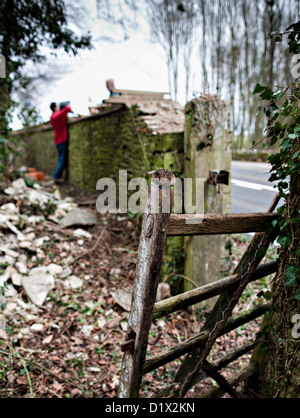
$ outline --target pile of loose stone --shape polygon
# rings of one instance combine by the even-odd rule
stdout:
[[[84,249],[85,242],[92,239],[92,235],[83,227],[96,225],[96,215],[90,211],[79,209],[76,203],[69,197],[62,199],[58,189],[51,193],[47,192],[40,184],[36,183],[30,188],[23,178],[19,178],[4,190],[6,203],[0,207],[0,338],[7,338],[7,332],[6,321],[8,317],[13,317],[16,313],[21,314],[30,325],[24,332],[38,332],[42,330],[43,324],[34,322],[39,309],[44,303],[49,293],[59,280],[66,288],[73,289],[80,288],[83,282],[81,278],[72,275],[72,263],[74,252]],[[54,233],[60,241],[61,249],[61,264],[50,262],[44,250]],[[72,235],[74,241],[69,242],[65,238]],[[25,292],[26,296],[25,301],[21,294]]]

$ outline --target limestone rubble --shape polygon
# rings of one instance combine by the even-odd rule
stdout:
[[[10,186],[4,189],[4,199],[8,202],[0,206],[0,304],[2,308],[0,312],[0,338],[6,338],[5,318],[16,313],[26,316],[30,315],[38,319],[36,315],[37,309],[43,305],[51,292],[60,280],[65,288],[79,289],[83,284],[83,279],[72,275],[72,256],[78,252],[82,252],[84,243],[90,240],[92,236],[89,232],[80,228],[70,231],[66,229],[62,220],[69,216],[71,217],[73,212],[80,215],[76,222],[77,225],[92,225],[97,221],[94,214],[86,210],[80,211],[71,198],[62,199],[58,189],[53,193],[47,192],[40,184],[36,183],[32,187],[28,186],[23,177],[12,182]],[[61,249],[61,254],[65,256],[61,265],[54,263],[47,263],[47,248],[51,246],[51,241],[56,225],[58,232],[56,236]],[[32,324],[25,332],[40,332],[43,328],[42,324]],[[21,295],[24,291],[29,302],[24,302]],[[69,243],[64,239],[72,234],[73,240]],[[71,222],[68,226],[73,226]]]

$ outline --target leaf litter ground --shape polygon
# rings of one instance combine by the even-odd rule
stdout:
[[[12,297],[6,296],[0,308],[2,323],[0,338],[0,397],[5,398],[31,397],[36,398],[86,398],[117,397],[122,357],[120,346],[124,340],[129,312],[111,295],[122,289],[130,291],[134,277],[139,237],[140,218],[126,215],[101,215],[95,211],[96,194],[87,196],[71,185],[65,183],[59,186],[61,197],[72,196],[79,207],[84,207],[94,212],[97,218],[97,225],[85,229],[93,236],[90,240],[74,238],[71,228],[65,228],[51,219],[55,208],[48,208],[47,214],[43,213],[44,221],[35,225],[34,230],[37,237],[49,237],[38,254],[28,247],[20,250],[25,255],[28,269],[52,263],[62,266],[71,266],[72,275],[80,279],[82,286],[66,287],[64,280],[56,277],[55,286],[49,293],[42,307],[32,304],[22,286],[14,286],[15,291]],[[210,309],[204,306],[199,312],[180,311],[162,319],[151,328],[151,338],[156,338],[158,325],[163,327],[163,334],[156,346],[149,346],[148,354],[155,354],[198,333]],[[254,339],[260,327],[260,318],[218,339],[210,355],[210,360],[214,362],[234,348]],[[151,397],[155,392],[169,386],[173,380],[181,358],[144,376],[141,388],[141,397]],[[258,293],[269,288],[270,278],[249,285],[235,312],[247,309],[262,301],[257,297]],[[232,239],[231,270],[235,267],[246,247],[249,237],[234,235]],[[195,399],[217,385],[212,379],[207,378],[196,385],[188,392],[187,397]],[[221,372],[227,379],[250,362],[251,354],[247,354],[232,363]],[[2,193],[0,206],[14,201],[21,211],[33,210],[28,203]],[[49,180],[42,187],[50,193],[54,193],[57,187]],[[5,240],[8,231],[2,230],[1,241]],[[276,248],[269,257],[276,258]]]

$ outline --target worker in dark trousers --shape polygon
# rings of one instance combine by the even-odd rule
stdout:
[[[67,123],[68,113],[72,112],[70,105],[59,105],[58,103],[52,102],[50,106],[52,113],[50,120],[51,125],[53,126],[54,132],[54,139],[58,154],[58,160],[56,169],[53,176],[55,183],[62,183],[62,175],[64,170],[67,169],[68,157],[68,134]]]

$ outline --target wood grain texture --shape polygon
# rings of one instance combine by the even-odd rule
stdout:
[[[138,398],[142,375],[142,367],[145,359],[148,340],[148,336],[152,321],[152,312],[156,298],[157,288],[160,281],[160,276],[165,245],[167,225],[170,217],[170,213],[163,213],[163,204],[169,199],[170,206],[172,209],[173,199],[173,193],[170,186],[174,178],[173,174],[167,170],[162,169],[156,171],[152,177],[152,181],[148,191],[147,207],[143,219],[142,229],[140,239],[136,272],[133,288],[131,311],[128,322],[128,328],[131,333],[127,332],[126,341],[122,348],[126,350],[126,342],[131,341],[130,346],[130,350],[125,352],[123,358],[120,382],[119,395],[120,398]]]
[[[192,290],[175,296],[156,303],[154,307],[153,316],[154,320],[179,310],[184,309],[195,304],[203,301],[220,294],[234,284],[242,280],[242,276],[235,274]],[[278,262],[274,261],[259,266],[253,275],[250,281],[254,281],[276,272],[278,267]]]
[[[171,216],[168,228],[168,236],[180,236],[203,235],[212,235],[257,232],[261,232],[265,231],[267,227],[271,225],[272,221],[278,219],[279,215],[276,213],[267,213],[252,213],[213,215],[191,215],[187,214],[181,215],[171,215]]]
[[[205,330],[194,336],[157,355],[152,356],[146,360],[143,369],[143,374],[148,373],[167,363],[176,359],[181,356],[190,352],[195,348],[205,345],[206,342],[209,336],[209,330]],[[266,304],[259,305],[248,311],[242,313],[233,318],[230,318],[220,333],[219,337],[241,326],[246,323],[261,316],[270,309],[270,304],[266,303]],[[174,397],[176,397],[174,393]]]

